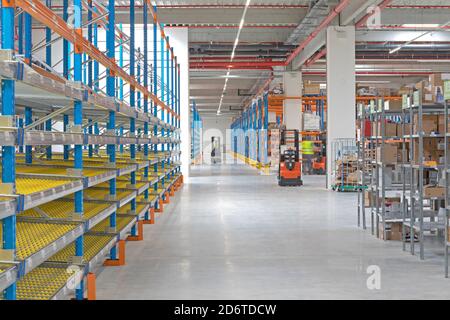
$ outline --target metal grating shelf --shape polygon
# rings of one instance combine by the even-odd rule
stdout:
[[[88,262],[92,260],[95,256],[113,240],[117,237],[113,235],[94,235],[88,234],[84,236],[83,247],[84,252],[83,261]],[[47,260],[50,262],[72,263],[72,258],[75,254],[75,243],[71,243],[65,248]]]
[[[64,266],[59,267],[41,266],[32,271],[17,282],[17,300],[46,300],[57,299],[61,292],[63,292],[62,296],[66,297],[68,292],[74,290],[70,290],[67,285],[74,275]]]
[[[118,233],[119,234],[121,239],[125,238],[126,234],[128,233],[131,228],[136,222],[137,217],[135,215],[131,215],[117,214],[116,219],[116,233]],[[110,233],[109,220],[110,219],[105,219],[96,226],[91,230],[92,232],[105,233],[107,234]]]
[[[73,241],[78,237],[83,234],[83,226],[78,223],[70,223],[48,222],[45,223],[39,222],[17,221],[17,240],[16,259],[25,262],[25,273],[27,273],[42,263],[48,258],[63,248],[69,243]],[[0,224],[0,236],[2,236],[2,228]]]
[[[64,199],[60,199],[45,204],[32,209],[27,210],[19,215],[19,217],[29,219],[43,220],[47,221],[50,220],[73,221],[74,204],[72,200]],[[117,209],[117,205],[107,202],[90,201],[86,200],[83,203],[84,211],[81,219],[85,224],[85,230],[88,230],[113,213]]]
[[[136,197],[136,191],[132,190],[117,190],[116,194],[115,199],[110,199],[109,189],[96,188],[84,189],[84,195],[85,199],[90,200],[104,201],[108,202],[112,202],[116,203],[118,209],[119,208],[126,204]],[[73,199],[74,195],[71,195],[67,198]]]

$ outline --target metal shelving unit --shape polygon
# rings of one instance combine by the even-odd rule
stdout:
[[[445,221],[439,221],[439,212],[440,202],[445,201],[444,197],[426,197],[424,190],[424,181],[426,173],[429,177],[434,171],[438,180],[441,173],[444,169],[444,165],[439,164],[436,160],[431,161],[425,160],[424,149],[424,145],[425,139],[430,140],[441,139],[445,138],[445,134],[437,133],[424,133],[423,121],[425,115],[435,115],[437,116],[445,114],[445,108],[442,104],[426,105],[422,105],[422,91],[416,91],[413,96],[408,97],[408,102],[407,111],[409,115],[410,123],[410,133],[403,138],[409,139],[409,163],[404,164],[405,170],[410,172],[411,180],[410,188],[404,188],[403,197],[405,203],[403,207],[403,247],[405,251],[408,242],[410,246],[410,251],[412,255],[416,254],[416,247],[415,243],[416,233],[419,249],[419,256],[421,260],[425,259],[425,232],[433,236],[441,236],[445,228]],[[410,237],[409,241],[405,238],[406,232],[407,227],[410,233]]]
[[[386,180],[388,170],[398,165],[399,161],[386,161],[385,154],[385,148],[391,144],[399,144],[403,142],[403,135],[398,132],[398,128],[403,127],[405,115],[403,110],[385,110],[385,102],[382,97],[381,99],[372,99],[368,104],[360,104],[358,113],[359,125],[361,132],[358,143],[358,164],[361,175],[360,179],[362,188],[360,190],[358,197],[358,225],[367,228],[366,209],[370,208],[371,228],[372,235],[380,236],[380,223],[383,230],[383,239],[387,239],[387,224],[392,223],[397,223],[402,221],[402,212],[400,209],[396,211],[392,210],[391,206],[387,206],[387,200],[391,198],[395,199],[399,198],[402,191],[403,184],[398,181],[388,183]],[[397,127],[395,135],[391,134],[387,135],[386,126],[388,121]],[[365,192],[368,192],[369,199],[366,199]],[[365,200],[370,200],[368,205]],[[370,127],[371,133],[367,132]],[[402,162],[404,157],[402,154]],[[405,179],[402,179],[404,184]]]
[[[449,108],[447,98],[444,103],[445,127],[445,136],[444,140],[445,142],[445,162],[444,173],[446,190],[445,195],[445,213],[446,211],[445,220],[445,273],[445,277],[448,278],[449,274],[449,250],[450,242],[449,235],[450,225],[449,221],[450,215],[450,150],[449,152],[450,144],[450,131],[449,112]]]
[[[97,1],[73,0],[74,14],[73,26],[68,24],[69,3],[64,1],[62,18],[39,0],[19,0],[2,2],[0,72],[2,105],[0,115],[1,167],[2,179],[0,185],[0,227],[3,246],[0,250],[0,289],[4,299],[59,299],[74,295],[76,299],[83,299],[86,288],[86,275],[105,260],[118,261],[120,244],[124,240],[137,237],[138,227],[145,223],[154,223],[153,212],[160,212],[183,180],[180,170],[180,78],[180,67],[169,40],[157,18],[157,8],[148,0],[143,1],[143,48],[137,48],[135,41],[135,0],[130,1],[130,29],[128,35],[115,22],[115,1],[109,0],[107,6]],[[82,275],[72,290],[66,286],[72,275],[66,271],[70,263],[80,266]],[[46,27],[46,38],[39,43],[33,43],[32,19]],[[58,41],[51,37],[61,39],[63,58],[60,62],[52,61],[51,49]],[[36,52],[45,47],[45,62],[41,61]],[[106,40],[106,52],[100,51],[97,44]],[[20,29],[19,38],[14,38],[16,20]],[[123,54],[128,54],[129,64],[123,65]],[[58,152],[51,146],[63,146],[63,152]],[[151,40],[148,35],[150,27],[154,32]],[[52,68],[59,64],[63,72]],[[119,52],[121,59],[115,60]]]

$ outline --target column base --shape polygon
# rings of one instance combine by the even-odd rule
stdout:
[[[145,225],[150,225],[155,224],[155,210],[154,208],[150,208],[149,210],[150,214],[150,220],[144,220],[143,223]]]
[[[162,199],[159,199],[159,204],[157,209],[155,209],[155,212],[158,213],[163,213],[164,209],[164,203]]]
[[[121,266],[125,265],[125,240],[119,240],[118,245],[118,259],[109,259],[105,261],[103,265],[106,266]]]
[[[93,273],[88,273],[86,277],[87,281],[87,300],[92,301],[96,300],[96,275]]]
[[[136,236],[129,236],[127,237],[127,241],[140,241],[144,240],[143,233],[143,227],[144,221],[141,220],[137,222],[138,235]]]

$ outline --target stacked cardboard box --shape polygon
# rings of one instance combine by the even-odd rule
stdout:
[[[429,198],[443,198],[445,195],[445,187],[433,185],[426,185],[428,186],[424,186],[424,197]]]
[[[335,185],[357,185],[361,178],[361,173],[358,169],[357,157],[353,155],[349,155],[344,157],[341,159],[337,160],[335,164],[336,168]]]
[[[418,105],[421,101],[423,104],[438,103],[442,103],[444,100],[444,91],[445,81],[450,80],[450,74],[444,73],[439,73],[430,75],[428,80],[421,81],[414,85],[416,89],[422,91],[422,100],[420,101],[419,92],[414,92],[414,104]]]
[[[392,222],[390,223],[386,223],[386,239],[384,239],[384,226],[381,222],[379,225],[379,231],[378,238],[382,240],[402,241],[402,225],[404,225],[400,222]]]
[[[444,148],[443,139],[431,138],[424,138],[423,143],[423,162],[430,162],[443,163],[443,159],[445,151]],[[413,162],[417,165],[420,159],[419,154],[419,144],[417,141],[414,145]]]
[[[384,109],[390,111],[401,111],[402,109],[402,101],[400,100],[388,100],[384,102]]]
[[[270,131],[270,135],[269,144],[270,156],[271,170],[273,171],[277,171],[279,166],[280,156],[280,147],[281,131],[278,129],[273,129],[271,130]]]
[[[303,91],[304,95],[320,95],[320,84],[313,83],[309,81],[307,81],[303,83]]]
[[[320,124],[321,120],[320,116],[308,112],[303,114],[303,131],[319,131],[320,129]]]
[[[422,118],[422,130],[425,134],[429,134],[436,133],[439,131],[439,117],[436,115],[423,115]],[[419,131],[419,115],[415,113],[413,121],[413,133],[418,135]],[[442,124],[444,120],[442,118]]]
[[[386,164],[396,164],[400,162],[402,162],[402,149],[396,144],[385,144],[384,147],[379,146],[376,150],[376,156],[377,162],[382,162]]]

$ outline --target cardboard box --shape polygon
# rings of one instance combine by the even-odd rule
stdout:
[[[386,110],[395,111],[402,110],[403,102],[402,100],[389,100],[384,102],[384,109]]]
[[[429,138],[424,138],[423,147],[423,161],[435,161],[440,164],[440,158],[444,156],[444,152],[443,150],[439,150],[438,146],[441,142],[442,144],[443,139]],[[413,163],[418,164],[420,159],[419,156],[419,143],[415,141],[414,146],[413,157]]]
[[[424,197],[429,198],[440,198],[445,196],[445,187],[429,185],[428,186],[424,186]]]
[[[415,84],[415,87],[417,91],[414,92],[414,97],[413,102],[414,100],[414,105],[419,105],[420,103],[425,104],[433,103],[435,101],[435,97],[432,90],[432,87],[428,81],[422,81]],[[422,94],[422,99],[420,99],[420,91]]]
[[[436,87],[438,86],[442,87],[444,86],[444,82],[442,78],[442,74],[441,73],[437,73],[429,76],[429,82],[432,87]]]
[[[305,96],[306,95],[319,95],[320,93],[320,84],[314,84],[310,82],[304,82],[303,87]]]
[[[438,131],[440,134],[444,134],[445,132],[445,115],[443,114],[438,116]],[[450,133],[450,121],[449,123],[449,127],[447,131],[447,133]]]
[[[398,159],[398,148],[396,145],[392,144],[386,144],[383,149],[383,158],[381,155],[381,151],[382,147],[377,147],[377,161],[389,164],[393,164],[397,163]]]
[[[367,208],[371,207],[373,200],[373,192],[368,190],[365,190],[364,193],[364,204],[366,208]]]
[[[396,241],[401,241],[402,239],[402,223],[400,222],[393,222],[389,223],[386,223],[386,240]],[[384,236],[384,231],[383,224],[379,222],[379,231],[378,238],[385,241]]]
[[[404,126],[404,130],[402,126],[404,125],[400,124],[399,124],[397,129],[397,133],[400,137],[402,134],[406,135],[410,135],[411,133],[411,124],[409,123],[405,123]],[[403,129],[404,131],[402,131]]]
[[[435,115],[423,115],[422,120],[422,128],[424,133],[426,134],[430,134],[438,131],[438,117]],[[418,134],[419,122],[419,116],[420,115],[416,114],[414,115],[413,124],[414,128],[413,132],[414,134]]]
[[[381,123],[378,123],[378,135],[383,135],[387,137],[393,137],[397,136],[397,124],[395,123],[385,122],[384,128],[384,132],[382,132]]]

